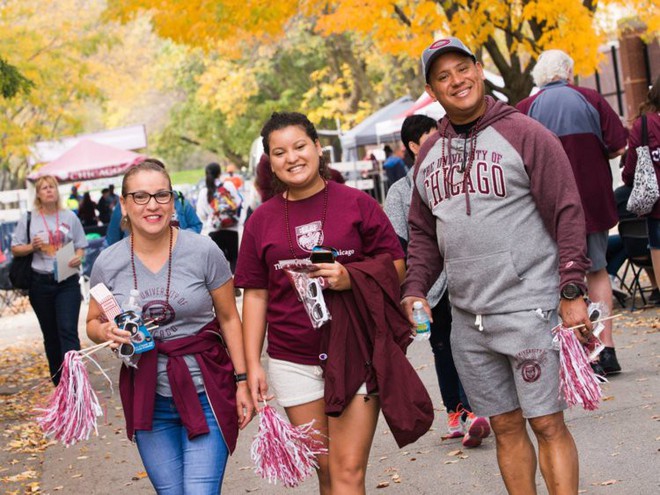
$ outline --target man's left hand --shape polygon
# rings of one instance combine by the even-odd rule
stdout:
[[[574,329],[575,334],[580,342],[586,343],[588,338],[591,334],[593,327],[592,322],[589,320],[586,301],[580,297],[572,300],[561,298],[558,311],[562,319],[564,328],[574,327],[580,325],[585,325],[578,328]]]

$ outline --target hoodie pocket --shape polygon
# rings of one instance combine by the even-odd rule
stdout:
[[[464,310],[478,315],[505,312],[518,291],[511,291],[511,289],[523,283],[514,266],[511,253],[507,251],[501,251],[489,255],[446,260],[446,269],[451,303]]]

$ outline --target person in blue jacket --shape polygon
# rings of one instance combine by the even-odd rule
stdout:
[[[189,230],[197,233],[201,232],[203,224],[196,214],[195,209],[190,203],[179,191],[175,200],[175,213],[172,219],[172,225],[178,225],[181,230]],[[121,228],[121,208],[115,208],[113,210],[110,222],[107,229],[105,241],[106,246],[112,245],[128,235],[128,233]]]

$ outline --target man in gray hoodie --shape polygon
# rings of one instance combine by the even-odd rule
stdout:
[[[584,216],[571,166],[559,140],[538,123],[507,105],[485,96],[483,69],[471,51],[455,37],[435,41],[422,55],[427,93],[444,107],[447,114],[439,123],[439,131],[423,144],[415,164],[414,187],[409,219],[408,271],[403,288],[402,305],[411,319],[412,305],[417,299],[426,304],[425,295],[443,268],[447,275],[453,322],[451,344],[460,378],[475,414],[489,417],[496,436],[498,461],[507,490],[513,494],[535,494],[536,453],[525,428],[528,421],[538,441],[541,471],[551,494],[575,494],[578,489],[578,457],[575,443],[564,422],[565,402],[559,398],[559,357],[552,345],[552,330],[561,315],[565,326],[586,325],[576,332],[581,340],[592,330],[583,296],[586,290],[584,280],[589,264],[586,253]]]

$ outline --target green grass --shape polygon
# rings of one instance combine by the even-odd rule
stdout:
[[[198,183],[199,180],[204,179],[205,175],[204,168],[197,169],[190,169],[186,170],[174,171],[170,172],[170,176],[173,184],[189,184],[193,185]]]

